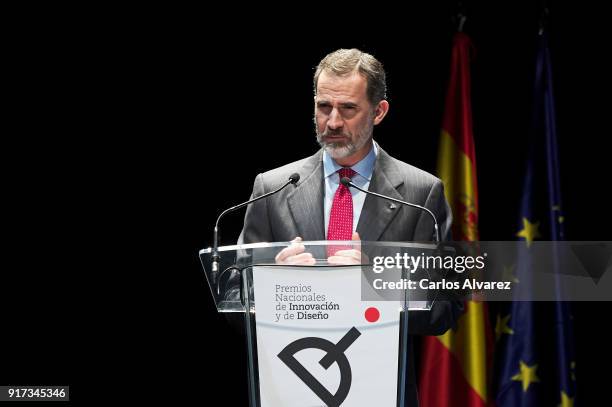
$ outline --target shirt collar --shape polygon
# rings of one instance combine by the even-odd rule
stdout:
[[[378,152],[377,143],[372,141],[373,146],[365,157],[357,163],[351,167],[356,173],[370,181]],[[328,177],[336,172],[343,167],[338,165],[334,159],[324,150],[323,155],[324,176]]]

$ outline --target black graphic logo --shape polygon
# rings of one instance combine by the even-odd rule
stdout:
[[[296,340],[285,347],[277,356],[329,407],[335,407],[340,406],[347,396],[350,389],[352,378],[351,368],[348,360],[344,352],[361,334],[356,328],[352,327],[340,340],[337,344],[321,338],[315,337],[309,337]],[[318,363],[327,370],[335,361],[337,363],[340,371],[340,384],[336,393],[332,395],[311,373],[306,370],[304,366],[295,359],[294,355],[298,352],[310,348],[323,350],[326,354]]]

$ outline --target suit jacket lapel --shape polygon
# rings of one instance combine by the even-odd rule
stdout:
[[[374,196],[368,195],[365,200],[357,228],[361,240],[366,241],[377,241],[380,237],[387,226],[398,212],[399,204],[395,204],[383,199]],[[378,146],[379,151],[368,190],[399,199],[404,199],[397,191],[396,188],[403,184],[403,179],[396,166],[389,155]]]
[[[295,190],[291,192],[287,199],[289,207],[295,226],[303,240],[325,240],[324,225],[324,216],[323,212],[324,198],[323,170],[322,159],[322,149],[320,151],[308,159],[300,171],[301,180]]]

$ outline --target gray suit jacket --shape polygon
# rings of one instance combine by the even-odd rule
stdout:
[[[310,157],[258,175],[255,180],[252,197],[259,196],[283,185],[294,172],[301,176],[297,185],[291,185],[279,193],[250,205],[247,209],[243,229],[238,243],[289,241],[300,235],[304,241],[325,240],[324,221],[324,187],[322,154],[322,149]],[[449,240],[452,220],[451,212],[444,196],[443,185],[439,179],[428,173],[391,157],[380,146],[368,190],[424,206],[431,210],[437,217],[443,239]],[[399,205],[390,205],[389,201],[367,195],[356,230],[363,241],[433,241],[433,223],[429,215],[418,209]],[[409,330],[412,334],[427,335],[440,335],[453,326],[461,311],[461,304],[450,302],[437,302],[430,312],[412,312],[409,317]],[[408,377],[408,401],[417,406],[417,396],[413,363],[409,363]]]
[[[247,209],[243,230],[240,237],[242,243],[289,241],[300,235],[305,241],[325,240],[323,207],[324,197],[324,188],[322,154],[322,149],[313,156],[258,175],[255,180],[252,196],[258,196],[277,188],[286,182],[290,175],[296,172],[301,176],[297,186],[291,186],[277,194],[253,204]],[[380,146],[370,184],[369,190],[410,202],[426,206],[436,214],[443,238],[449,237],[452,218],[450,210],[444,196],[442,182],[431,174],[392,158]],[[432,241],[433,225],[429,215],[418,209],[396,205],[390,205],[388,201],[367,195],[357,227],[362,241]]]

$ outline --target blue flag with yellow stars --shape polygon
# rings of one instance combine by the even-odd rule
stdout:
[[[497,316],[496,329],[496,401],[498,407],[539,406],[577,406],[575,396],[575,362],[573,349],[572,324],[569,302],[538,302],[516,301],[502,308]],[[523,291],[531,289],[529,274],[529,246],[535,240],[564,240],[563,216],[561,203],[560,182],[550,55],[545,31],[539,33],[538,40],[535,79],[532,131],[516,238],[525,241],[517,258],[515,281]]]

